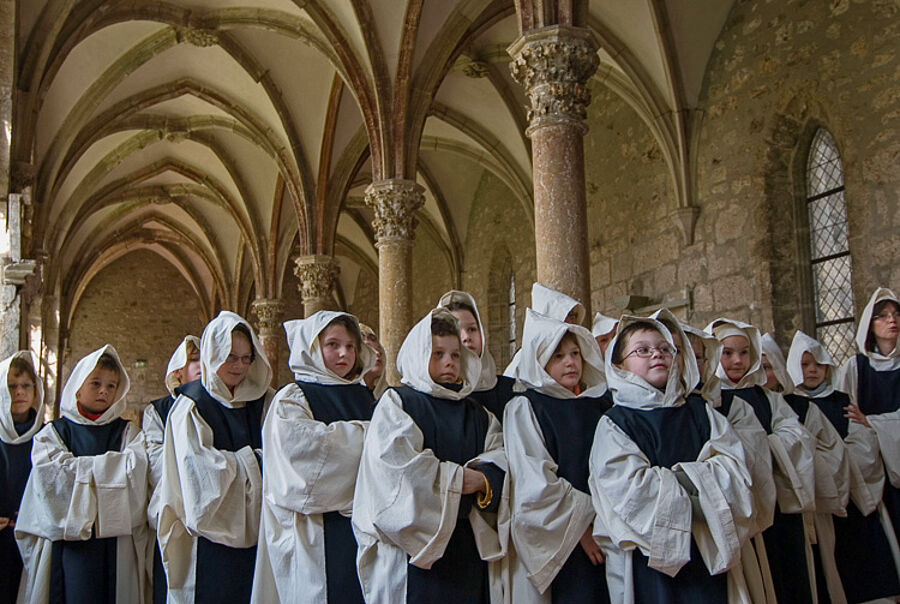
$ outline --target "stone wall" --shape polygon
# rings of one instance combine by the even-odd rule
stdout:
[[[487,334],[488,345],[501,372],[508,360],[506,327],[508,283],[506,277],[506,262],[516,277],[516,335],[520,345],[525,308],[530,306],[530,291],[536,272],[534,233],[530,218],[525,212],[520,202],[498,178],[488,171],[484,171],[474,197],[467,231],[462,287],[475,297]],[[495,274],[492,280],[492,269]]]
[[[733,269],[709,282],[715,293],[744,282],[752,287],[736,290],[729,300],[711,299],[716,312],[728,311],[743,300],[750,317],[766,330],[774,328],[784,345],[794,329],[810,326],[808,268],[803,264],[805,215],[803,206],[805,159],[811,137],[817,125],[827,127],[837,142],[843,158],[857,314],[876,285],[895,286],[900,282],[900,236],[900,169],[900,133],[898,129],[900,86],[896,41],[900,30],[900,11],[893,0],[862,2],[844,0],[831,2],[738,2],[724,27],[710,61],[701,102],[705,115],[700,136],[698,182],[701,213],[700,237],[714,246],[706,253],[709,260],[731,250],[735,260]]]
[[[441,295],[454,287],[454,280],[450,263],[440,246],[426,230],[424,226],[420,224],[416,229],[412,258],[412,285],[413,293],[412,316],[412,324],[416,323],[435,306]]]
[[[65,359],[62,374],[66,379],[79,359],[107,343],[115,347],[131,379],[131,389],[127,397],[129,407],[138,408],[153,399],[165,395],[164,377],[169,358],[186,334],[200,335],[207,320],[196,297],[188,284],[171,264],[151,251],[140,249],[127,254],[102,269],[87,286],[75,312],[70,330],[69,353]],[[136,368],[135,363],[138,359],[146,361],[146,368]]]

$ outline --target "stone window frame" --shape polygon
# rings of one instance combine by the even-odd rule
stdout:
[[[814,200],[808,195],[809,181],[809,160],[817,134],[821,130],[825,130],[834,142],[842,165],[842,187],[839,191],[845,194],[845,211],[849,217],[846,195],[845,169],[839,141],[833,130],[819,120],[810,119],[803,127],[797,139],[794,156],[791,167],[794,203],[793,218],[796,227],[795,248],[795,257],[797,261],[796,281],[798,286],[797,299],[802,321],[799,329],[818,338],[818,330],[821,326],[839,323],[853,323],[855,319],[855,299],[853,299],[854,312],[836,322],[817,322],[816,313],[817,305],[813,267],[813,263],[822,259],[813,259],[811,249],[811,233],[809,211],[809,203]],[[852,253],[849,244],[841,255],[850,258],[850,279],[851,285],[853,280]],[[841,363],[845,358],[840,351],[829,350],[836,362]],[[852,354],[853,348],[851,343],[848,354]],[[849,293],[853,296],[852,286]]]

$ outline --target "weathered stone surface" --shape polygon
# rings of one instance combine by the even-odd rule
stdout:
[[[307,317],[320,310],[331,310],[335,307],[333,293],[336,281],[340,271],[340,267],[332,256],[314,255],[296,257],[294,272],[300,282],[299,288],[304,307],[305,316]]]

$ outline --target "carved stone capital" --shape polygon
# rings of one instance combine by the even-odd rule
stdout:
[[[417,220],[415,216],[417,210],[423,206],[425,201],[424,188],[412,180],[393,179],[374,182],[367,187],[365,194],[365,202],[375,213],[373,224],[378,244],[389,241],[413,241]]]
[[[252,310],[258,319],[257,324],[260,335],[269,335],[275,333],[281,327],[283,318],[286,308],[285,303],[279,299],[257,299],[252,304]]]
[[[340,267],[332,257],[323,255],[310,255],[306,256],[300,256],[295,259],[294,273],[300,281],[300,288],[301,297],[304,302],[313,299],[330,297],[340,272]]]
[[[531,106],[528,112],[529,126],[525,133],[529,135],[536,129],[546,125],[565,123],[577,124],[585,133],[587,128],[584,123],[592,95],[587,83],[599,67],[598,45],[592,33],[587,29],[556,25],[528,32],[515,41],[507,50],[514,60],[509,64],[512,77],[527,91]]]

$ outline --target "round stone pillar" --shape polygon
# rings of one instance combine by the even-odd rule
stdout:
[[[379,322],[380,340],[385,349],[385,374],[390,385],[399,385],[399,374],[396,368],[396,356],[405,337],[412,325],[412,248],[417,221],[415,212],[425,204],[424,189],[414,181],[398,179],[373,182],[366,190],[365,202],[375,213],[373,224],[376,236],[379,259]]]
[[[320,310],[333,310],[335,306],[332,293],[341,268],[331,256],[319,255],[310,255],[296,257],[294,272],[300,281],[299,287],[304,308],[304,316],[308,317]]]
[[[272,369],[272,385],[276,386],[278,381],[279,353],[279,344],[286,337],[282,327],[285,305],[281,299],[257,299],[252,304],[252,309],[257,318],[256,331],[265,354]]]
[[[525,89],[530,101],[526,134],[532,141],[537,280],[544,285],[568,294],[584,305],[590,318],[590,279],[584,168],[583,137],[587,131],[586,118],[591,95],[587,83],[598,67],[597,42],[588,29],[556,25],[527,32],[507,49],[513,60],[510,67],[512,75]]]

